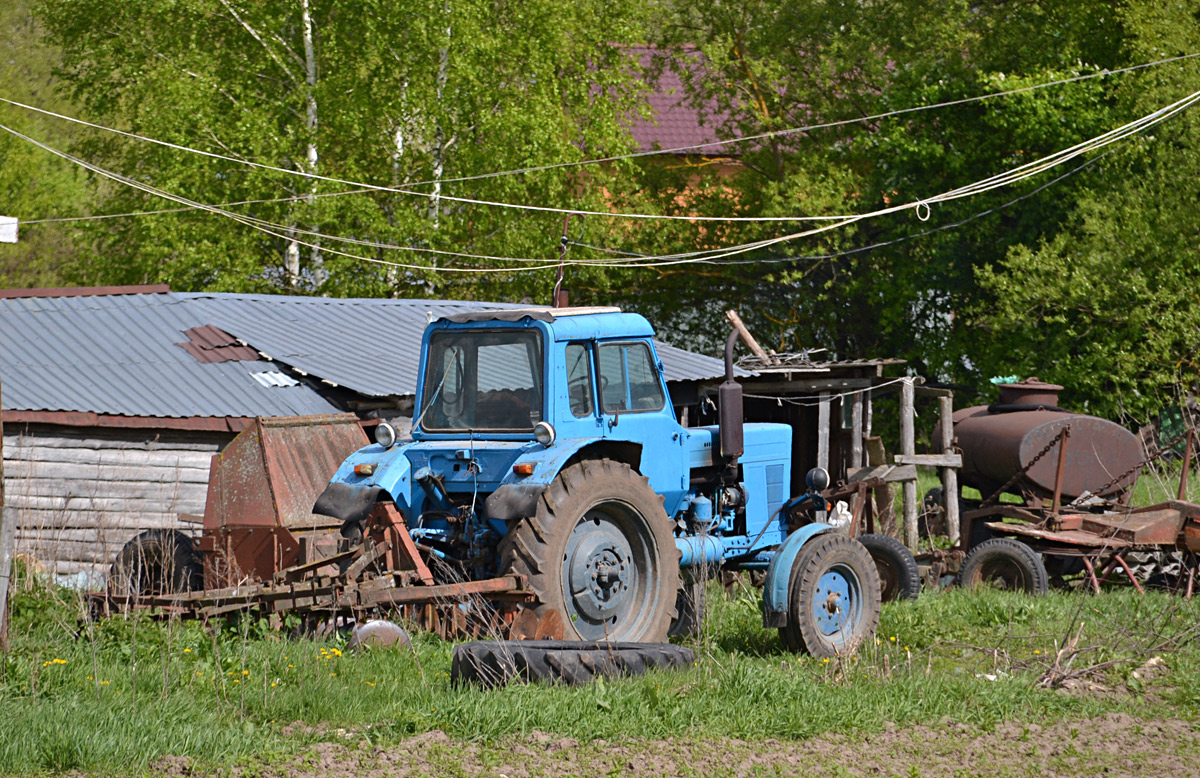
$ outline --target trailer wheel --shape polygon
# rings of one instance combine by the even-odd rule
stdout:
[[[201,559],[190,537],[177,530],[153,529],[141,533],[128,542],[117,555],[110,570],[108,586],[111,594],[119,596],[141,596],[179,593],[203,588],[203,571]]]
[[[803,651],[820,658],[850,655],[874,632],[878,623],[880,608],[880,584],[876,565],[867,549],[854,539],[839,534],[826,534],[815,537],[803,547],[793,563],[789,586],[787,625],[779,629],[784,646],[795,653]]]
[[[875,562],[880,580],[882,602],[891,602],[896,600],[915,599],[919,594],[921,586],[920,572],[914,557],[907,547],[897,539],[887,535],[875,534],[867,534],[857,538],[868,551]]]
[[[591,641],[664,642],[674,614],[679,584],[679,554],[674,541],[672,526],[663,507],[663,498],[650,488],[648,479],[634,472],[627,464],[604,459],[585,460],[563,470],[539,498],[535,516],[517,521],[500,544],[501,570],[526,576],[537,601],[531,606],[540,619],[547,611],[558,611],[568,637]]]
[[[964,587],[974,591],[985,584],[1035,595],[1045,594],[1048,590],[1048,574],[1041,555],[1025,544],[1010,538],[994,538],[978,545],[966,556],[960,574],[960,581]]]

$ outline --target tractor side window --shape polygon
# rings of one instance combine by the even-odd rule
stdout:
[[[570,408],[575,417],[584,417],[593,414],[591,367],[589,351],[585,343],[569,343],[566,348],[567,383]]]
[[[599,370],[602,409],[606,412],[622,412],[655,411],[663,408],[665,399],[650,350],[645,343],[612,343],[599,346]]]

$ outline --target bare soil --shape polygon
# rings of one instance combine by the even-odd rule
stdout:
[[[620,775],[643,776],[772,776],[778,775],[897,776],[1073,776],[1096,774],[1111,776],[1183,776],[1200,774],[1198,723],[1176,719],[1140,720],[1121,713],[1049,726],[1010,723],[986,733],[961,723],[893,729],[861,736],[832,735],[794,741],[774,739],[760,741],[681,739],[584,743],[538,732],[493,743],[463,742],[436,730],[390,745],[374,746],[360,733],[341,731],[328,733],[336,742],[317,742],[302,756],[277,764],[250,765],[233,771],[235,775],[287,778],[379,778],[456,775],[513,778]],[[173,778],[193,775],[188,761],[169,757],[153,766],[153,773]]]

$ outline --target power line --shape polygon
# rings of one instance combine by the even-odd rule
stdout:
[[[649,257],[641,261],[607,261],[571,260],[569,264],[612,268],[639,268],[703,262],[730,257],[803,237],[814,235],[863,220],[915,208],[921,220],[927,219],[931,205],[976,195],[1024,180],[1079,156],[1119,141],[1176,115],[1200,100],[1199,91],[1126,124],[1068,148],[968,185],[930,197],[862,214],[854,214],[837,217],[840,221],[803,231],[720,249],[712,249]],[[319,246],[296,239],[297,232],[322,238],[376,248],[418,251],[422,249],[341,238],[281,225],[198,203],[102,168],[55,149],[1,124],[1,128],[47,151],[119,182],[191,207],[220,214],[270,235],[314,248]],[[421,270],[438,269],[456,272],[508,272],[511,268],[438,268],[389,262],[326,248],[331,253],[376,263]],[[546,262],[542,259],[479,256],[423,249],[429,252],[496,261]],[[526,269],[538,270],[558,266],[554,262]]]
[[[389,187],[351,181],[300,170],[294,170],[201,150],[108,127],[0,97],[1,102],[94,129],[211,158],[271,171],[373,191],[391,192],[429,199],[520,210],[587,216],[652,220],[739,222],[756,223],[818,221],[834,222],[844,219],[844,215],[820,216],[753,217],[615,213],[492,201],[415,191],[409,187],[512,175],[564,167],[595,164],[757,140],[820,129],[877,120],[910,113],[966,104],[1111,75],[1119,74],[1198,57],[1200,53],[1193,53],[1128,67],[1052,81],[1041,84],[940,103],[895,110],[865,117],[825,123],[665,150],[647,151],[583,161],[497,172],[478,176],[417,182],[401,187]]]
[[[172,214],[197,210],[192,207],[179,207],[181,208],[160,209],[112,214],[102,214],[70,217],[48,218],[21,221],[22,226],[41,224],[93,221],[142,216]],[[267,204],[307,200],[315,198],[334,197],[363,193],[369,191],[365,189],[356,189],[329,193],[314,193],[277,198],[244,200],[212,205],[215,208],[224,208],[256,204]]]

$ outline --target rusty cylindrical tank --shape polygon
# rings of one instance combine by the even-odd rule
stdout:
[[[963,455],[962,484],[978,489],[985,498],[1002,486],[1045,448],[1066,426],[1070,426],[1061,488],[1064,500],[1076,498],[1086,491],[1113,499],[1132,488],[1138,478],[1142,452],[1138,437],[1119,425],[1100,418],[1071,412],[1058,407],[1058,393],[1063,387],[1030,378],[1022,382],[1001,386],[999,401],[991,406],[976,406],[959,410],[953,414],[954,438]],[[1053,498],[1060,445],[1055,444],[1011,489],[1045,499]],[[1104,489],[1105,484],[1131,469],[1131,473]],[[937,449],[940,443],[940,431],[935,428],[933,440]]]

